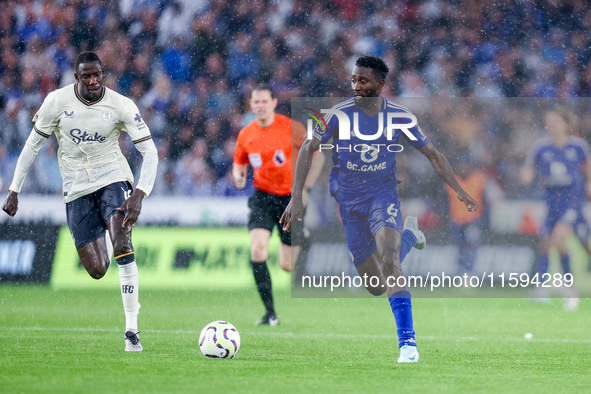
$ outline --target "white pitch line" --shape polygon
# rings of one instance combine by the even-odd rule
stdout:
[[[302,337],[306,338],[311,337],[317,337],[341,339],[357,339],[361,338],[374,339],[398,339],[397,335],[380,335],[358,334],[334,334],[312,333],[305,334],[285,333],[255,332],[245,332],[245,334],[256,335],[272,335],[290,337]],[[526,341],[546,342],[575,343],[591,343],[591,339],[548,339],[533,339],[527,340],[523,338],[516,338],[506,337],[504,338],[495,338],[495,340],[500,340],[517,342]],[[477,337],[455,337],[433,336],[425,336],[417,335],[417,340],[431,340],[435,341],[440,340],[463,341],[473,341],[477,342],[482,341],[489,341],[489,338]]]
[[[345,334],[331,333],[299,333],[279,332],[243,331],[242,334],[257,336],[271,336],[301,338],[322,338],[345,339],[397,339],[396,335]],[[114,328],[83,328],[37,327],[0,327],[0,331],[4,330],[40,331],[92,332],[110,332],[114,333],[123,332],[123,330]],[[495,337],[494,341],[527,342],[566,343],[591,343],[591,339],[572,339],[550,338],[533,338],[529,340],[519,337]],[[490,338],[478,337],[459,337],[437,336],[424,336],[418,335],[417,340],[439,341],[443,340],[450,341],[472,341],[477,342],[490,340]],[[187,330],[155,330],[148,329],[139,331],[143,333],[169,334],[188,335],[199,335],[201,331]]]

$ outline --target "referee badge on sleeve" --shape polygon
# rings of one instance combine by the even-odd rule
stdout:
[[[280,166],[284,165],[286,161],[286,157],[284,152],[282,149],[278,149],[280,150],[275,151],[273,158],[274,163],[278,166]]]
[[[313,125],[313,137],[317,139],[318,140],[322,140],[323,136],[326,132],[327,130],[324,126],[324,124],[318,123]]]
[[[257,169],[261,167],[262,165],[262,159],[260,154],[258,153],[253,153],[248,155],[249,161],[251,166],[255,169]]]

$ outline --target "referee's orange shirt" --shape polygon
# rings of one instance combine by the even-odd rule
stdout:
[[[306,131],[303,125],[299,122],[282,115],[276,113],[272,124],[265,128],[259,126],[256,119],[240,131],[234,155],[234,163],[242,165],[250,164],[254,171],[254,184],[255,188],[271,194],[283,196],[291,194],[291,178],[292,156],[295,159],[305,139]]]

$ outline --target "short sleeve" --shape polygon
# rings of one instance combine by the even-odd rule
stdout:
[[[149,129],[141,115],[138,108],[132,100],[129,100],[123,112],[122,117],[123,129],[129,134],[132,141],[135,144],[148,140],[152,138]]]
[[[304,127],[303,124],[295,120],[291,120],[291,143],[292,149],[299,150],[302,146],[305,140],[307,135],[307,131]]]
[[[331,114],[325,118],[327,119],[321,119],[314,124],[313,131],[313,138],[319,141],[324,144],[329,142],[331,139],[335,138],[336,133],[338,129],[338,118]]]
[[[57,96],[55,92],[51,92],[45,99],[42,105],[35,115],[32,121],[34,125],[34,131],[45,138],[49,138],[52,133],[54,132],[57,127],[59,122]]]
[[[234,163],[241,165],[244,165],[249,164],[248,155],[246,148],[244,144],[244,133],[245,132],[241,131],[238,136],[237,142],[234,154]]]
[[[407,129],[417,140],[412,140],[406,133],[402,133],[410,145],[417,149],[420,149],[428,144],[429,140],[422,130],[418,124],[415,126]],[[408,119],[408,123],[410,123],[410,119]],[[404,123],[404,120],[399,122]]]

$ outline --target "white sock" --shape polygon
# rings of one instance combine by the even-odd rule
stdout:
[[[119,266],[119,274],[123,304],[126,318],[126,331],[138,332],[137,316],[141,305],[138,303],[138,270],[136,262],[134,261],[125,265]]]

